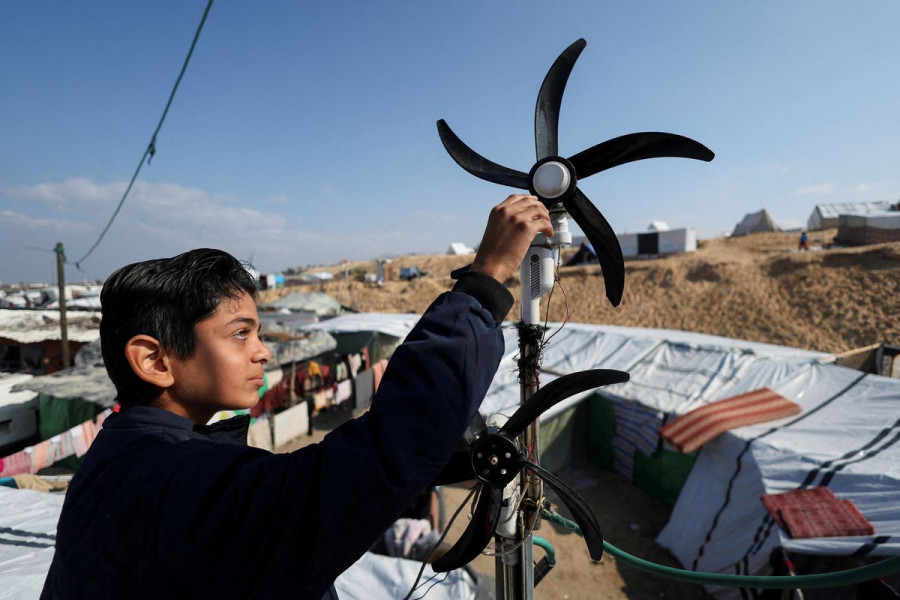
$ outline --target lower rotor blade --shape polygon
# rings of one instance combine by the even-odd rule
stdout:
[[[568,159],[575,168],[577,179],[581,179],[610,168],[634,161],[652,158],[669,157],[691,158],[708,162],[714,158],[714,153],[703,145],[689,138],[675,134],[656,132],[645,132],[625,135],[600,143],[573,156]]]
[[[629,380],[629,374],[621,371],[602,369],[597,369],[568,374],[557,378],[538,390],[519,407],[500,430],[512,437],[520,435],[529,424],[537,419],[547,410],[561,401],[578,393],[602,386],[625,382]]]
[[[526,467],[536,474],[556,492],[572,514],[574,519],[580,528],[592,559],[598,561],[602,558],[603,551],[603,538],[596,518],[584,499],[573,489],[553,474],[534,463],[526,460]]]
[[[443,119],[437,121],[438,132],[444,147],[457,164],[470,173],[482,179],[499,184],[522,189],[528,189],[529,185],[528,174],[511,169],[495,163],[481,156],[460,140]]]
[[[445,466],[432,483],[434,486],[448,485],[470,480],[475,478],[475,474],[472,467],[471,452],[468,450],[456,451]]]
[[[599,211],[581,191],[576,186],[575,193],[570,199],[563,202],[565,209],[581,228],[590,242],[602,268],[607,298],[615,306],[619,306],[624,290],[624,279],[625,275],[623,255],[617,237],[609,224]]]
[[[471,520],[467,528],[457,542],[442,556],[431,565],[435,572],[447,572],[464,566],[470,562],[482,552],[492,537],[498,521],[502,502],[502,488],[495,489],[482,484],[480,496]]]

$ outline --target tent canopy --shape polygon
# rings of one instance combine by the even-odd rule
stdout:
[[[771,232],[780,231],[780,229],[771,216],[764,208],[758,212],[746,214],[739,224],[738,223],[730,236],[738,236],[756,232]]]

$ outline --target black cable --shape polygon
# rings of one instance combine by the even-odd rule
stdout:
[[[447,524],[442,534],[426,557],[422,560],[422,564],[412,587],[403,600],[409,600],[414,592],[420,587],[418,583],[421,578],[428,560],[443,541],[449,532],[452,524],[458,516],[461,511],[479,488],[479,484],[475,484],[470,490],[466,497],[456,510]],[[427,580],[421,585],[424,585],[437,575],[435,574]]]
[[[134,173],[123,195],[109,221],[104,228],[96,241],[90,248],[84,256],[74,263],[77,268],[81,270],[80,264],[91,255],[95,248],[99,245],[121,209],[146,159],[148,163],[155,154],[157,136],[163,124],[191,57],[214,0],[209,0],[180,72],[172,90],[163,113],[147,148],[144,152]]]

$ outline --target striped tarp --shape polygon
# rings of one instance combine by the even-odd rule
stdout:
[[[689,412],[669,423],[660,429],[660,435],[683,452],[688,453],[692,452],[722,433],[738,427],[757,424],[796,415],[802,411],[801,407],[766,387],[750,392],[713,402]]]

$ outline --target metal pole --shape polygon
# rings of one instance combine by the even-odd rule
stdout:
[[[538,372],[543,331],[540,315],[540,299],[552,289],[555,282],[554,258],[561,248],[571,244],[566,212],[560,207],[551,208],[551,220],[554,226],[554,236],[548,240],[542,233],[537,235],[524,259],[520,269],[521,307],[521,321],[518,332],[520,361],[518,365],[522,404],[539,390]],[[515,540],[496,535],[495,544],[498,555],[495,562],[497,600],[534,600],[534,571],[532,531],[540,528],[539,503],[543,496],[543,482],[532,475],[529,481],[522,479],[520,493],[517,497],[523,499],[517,512],[518,519]],[[523,433],[520,442],[534,464],[540,464],[539,439],[540,427],[539,420],[535,420]]]
[[[69,347],[67,333],[66,298],[65,297],[65,280],[64,267],[65,259],[63,243],[58,241],[54,249],[57,255],[57,273],[59,296],[60,326],[60,339],[62,355],[62,368],[66,369],[70,366],[69,357]]]

